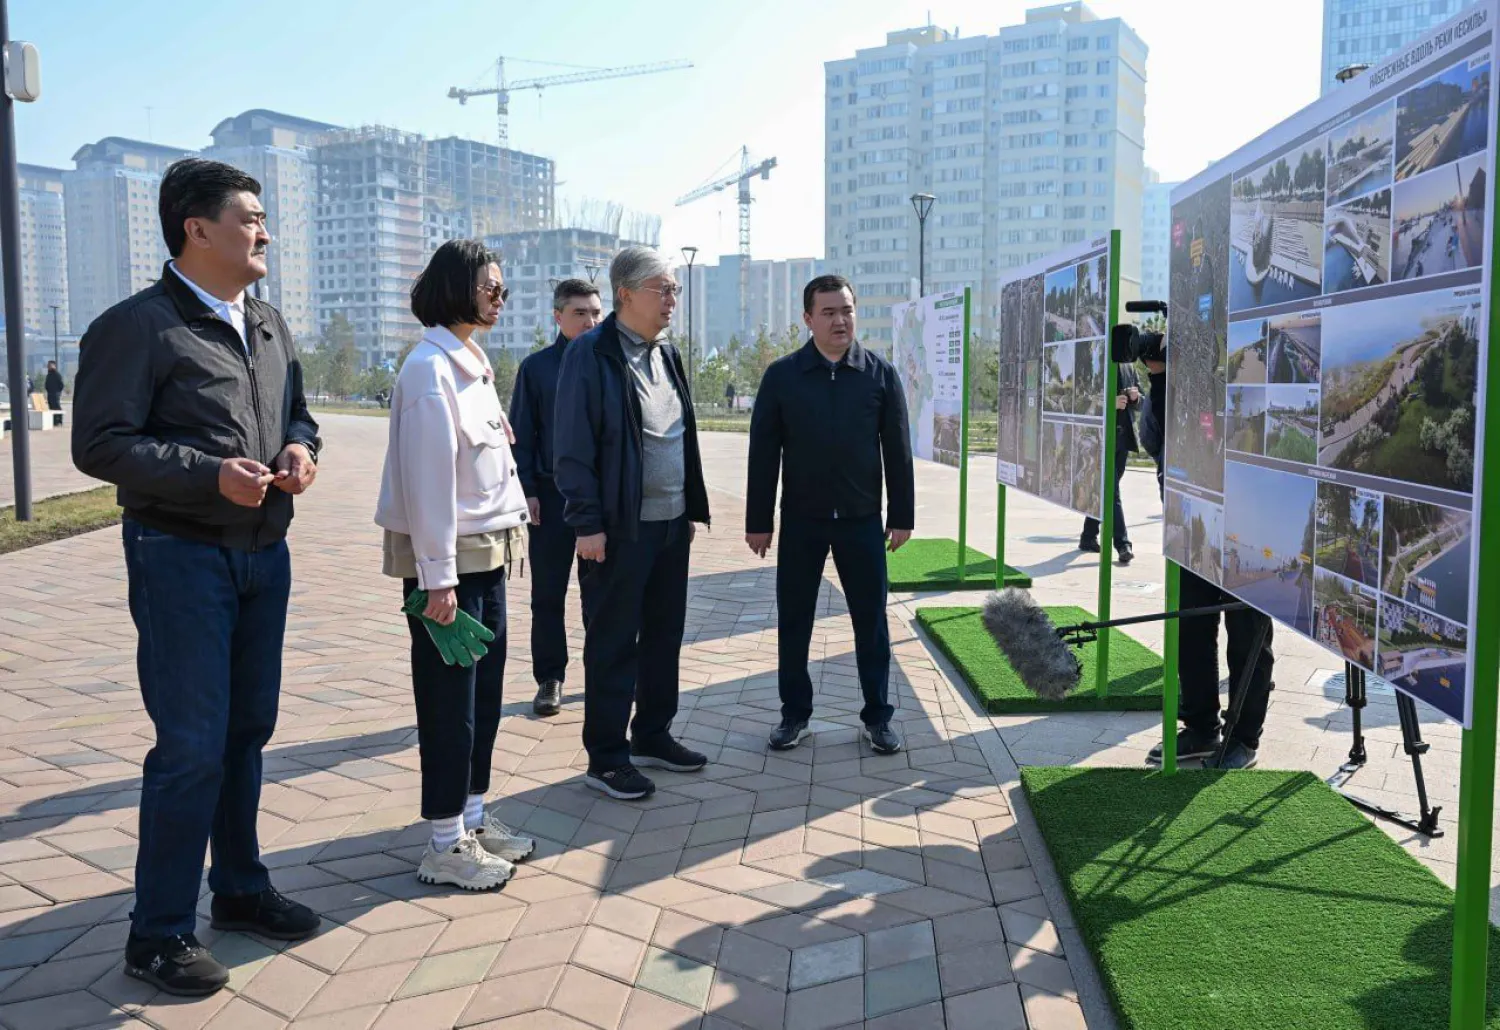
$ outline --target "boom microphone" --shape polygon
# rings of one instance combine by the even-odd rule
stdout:
[[[984,605],[982,620],[986,629],[1010,663],[1025,688],[1044,700],[1059,701],[1080,684],[1082,672],[1081,663],[1046,613],[1026,591],[1012,587],[990,595]]]
[[[1135,300],[1137,301],[1126,301],[1125,308],[1128,313],[1154,313],[1165,314],[1169,311],[1167,303],[1159,300]]]

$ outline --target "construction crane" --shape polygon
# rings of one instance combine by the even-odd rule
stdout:
[[[747,147],[741,146],[739,170],[706,183],[676,200],[676,206],[681,206],[732,186],[738,186],[739,228],[739,287],[740,329],[746,329],[748,320],[748,263],[750,259],[750,208],[751,202],[750,181],[757,176],[764,180],[769,178],[771,170],[778,165],[775,156],[753,164]]]
[[[474,89],[451,87],[447,95],[465,105],[469,98],[494,95],[497,102],[498,141],[502,148],[508,148],[508,118],[510,94],[522,90],[541,91],[551,87],[638,76],[693,68],[693,63],[686,61],[673,61],[609,68],[592,69],[516,82],[507,83],[505,75],[505,57],[499,57],[496,63],[496,86]]]

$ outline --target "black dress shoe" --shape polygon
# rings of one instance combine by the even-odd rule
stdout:
[[[1133,560],[1134,556],[1132,544],[1126,543],[1121,545],[1117,548],[1118,562],[1121,566],[1129,566]]]
[[[903,741],[887,722],[876,725],[870,725],[865,728],[865,737],[870,743],[874,751],[880,754],[894,754],[900,752],[903,747]]]
[[[1101,548],[1099,542],[1085,538],[1079,541],[1078,549],[1083,552],[1088,553],[1101,553]]]
[[[562,700],[562,682],[555,680],[549,680],[540,684],[533,702],[533,710],[535,714],[542,716],[551,716],[556,714],[560,711]]]
[[[230,977],[229,970],[198,942],[192,933],[155,938],[139,937],[132,933],[126,942],[125,974],[150,984],[169,994],[193,997],[213,994],[226,985]]]
[[[236,897],[215,895],[211,904],[211,926],[216,930],[252,932],[268,938],[280,940],[299,940],[312,935],[320,926],[320,917],[305,905],[291,901],[272,887],[259,894]]]

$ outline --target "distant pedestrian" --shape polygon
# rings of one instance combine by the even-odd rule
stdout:
[[[229,972],[195,937],[205,851],[212,849],[209,914],[213,928],[293,941],[315,933],[320,917],[275,890],[259,853],[256,829],[262,781],[262,750],[274,731],[278,710],[291,567],[286,538],[294,497],[312,486],[317,473],[318,427],[308,412],[293,335],[278,310],[245,292],[267,273],[265,252],[270,241],[257,180],[226,164],[189,157],[170,166],[160,184],[159,211],[169,259],[157,282],[95,318],[81,340],[71,452],[79,471],[118,486],[130,610],[139,635],[135,668],[156,739],[143,764],[135,880],[125,972],[173,995],[209,995],[228,983]]]
[[[710,516],[691,397],[680,355],[664,337],[681,292],[665,259],[653,249],[633,245],[616,254],[609,271],[615,309],[601,324],[567,345],[559,375],[554,442],[555,482],[564,499],[564,519],[575,533],[577,554],[585,561],[581,594],[588,623],[585,633],[585,705],[583,742],[589,758],[585,783],[613,797],[632,800],[650,796],[656,787],[636,766],[691,772],[704,768],[708,757],[682,745],[670,732],[678,707],[680,653],[685,624],[690,551],[696,524],[707,524]]]
[[[1134,423],[1134,415],[1140,406],[1142,395],[1139,388],[1139,378],[1132,364],[1119,364],[1117,384],[1120,391],[1116,397],[1113,510],[1113,540],[1119,562],[1123,567],[1131,564],[1134,556],[1124,513],[1120,487],[1130,454],[1140,449]],[[1100,523],[1098,519],[1088,515],[1085,520],[1078,548],[1087,553],[1101,553],[1099,537]]]
[[[890,641],[886,613],[888,583],[886,550],[896,551],[909,540],[914,526],[915,484],[904,391],[893,365],[856,341],[856,303],[852,286],[838,275],[815,277],[804,289],[804,319],[812,338],[798,351],[771,363],[758,386],[751,420],[746,509],[746,543],[762,559],[772,544],[778,470],[781,482],[781,541],[777,552],[778,668],[781,720],[767,742],[774,751],[795,748],[807,735],[815,698],[807,663],[822,574],[831,551],[853,624],[857,667],[864,703],[860,716],[873,749],[880,754],[898,753],[905,745],[891,724],[894,709],[889,702]],[[884,521],[881,513],[883,485],[888,502]]]
[[[65,384],[62,376],[58,369],[56,360],[47,362],[47,370],[44,383],[49,411],[61,411],[61,399]]]
[[[529,519],[489,361],[473,336],[494,326],[507,296],[497,257],[476,240],[451,240],[440,246],[411,289],[411,312],[428,329],[402,365],[393,394],[388,446],[375,521],[384,529],[384,574],[402,579],[402,598],[426,592],[422,616],[407,614],[421,775],[421,813],[432,831],[416,872],[420,881],[482,891],[502,886],[514,873],[513,864],[532,853],[535,841],[516,835],[485,809],[494,745],[500,721],[506,652],[506,582],[510,566],[521,559],[520,527]],[[494,635],[480,659],[462,665],[440,650],[424,619],[450,627],[462,612]]]
[[[565,620],[565,602],[569,577],[575,565],[575,535],[563,518],[564,501],[553,480],[554,471],[553,452],[554,413],[563,354],[570,341],[596,327],[603,317],[598,288],[583,279],[571,278],[558,283],[553,293],[553,316],[559,332],[553,344],[523,359],[518,369],[509,411],[516,435],[515,456],[530,515],[528,542],[531,571],[531,644],[534,679],[539,688],[533,702],[533,712],[547,717],[560,711],[568,654]]]

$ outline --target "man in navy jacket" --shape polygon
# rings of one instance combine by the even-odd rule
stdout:
[[[531,644],[534,678],[539,688],[532,707],[537,715],[552,716],[560,710],[568,653],[564,617],[568,577],[574,563],[574,535],[563,519],[563,499],[554,482],[553,443],[554,413],[558,379],[564,351],[569,342],[599,325],[603,314],[598,289],[591,283],[573,277],[562,281],[554,288],[553,313],[559,332],[554,344],[521,360],[508,413],[516,436],[513,451],[529,509],[528,543],[531,568]]]
[[[609,270],[615,310],[600,326],[571,342],[563,354],[555,412],[554,477],[564,500],[564,520],[575,533],[577,553],[583,561],[582,594],[586,613],[584,745],[590,759],[585,783],[619,799],[639,799],[654,793],[654,785],[636,766],[696,772],[708,758],[683,746],[669,734],[677,710],[679,658],[685,622],[689,558],[694,524],[708,524],[709,512],[690,393],[679,355],[663,338],[681,292],[666,261],[650,247],[627,247],[616,256]]]
[[[782,526],[777,562],[778,672],[782,720],[768,740],[772,750],[791,750],[805,738],[813,708],[813,687],[807,666],[818,594],[827,557],[831,550],[854,626],[857,668],[865,702],[860,716],[874,751],[884,754],[899,752],[904,744],[890,725],[893,709],[888,700],[890,645],[885,608],[887,589],[886,547],[894,552],[910,538],[914,522],[914,475],[904,391],[891,363],[857,343],[855,295],[844,277],[829,275],[813,279],[804,290],[804,319],[813,337],[800,351],[775,361],[766,371],[755,398],[751,424],[746,511],[746,542],[762,558],[772,543],[774,499],[780,470]],[[885,522],[881,517],[882,479],[889,497]]]

